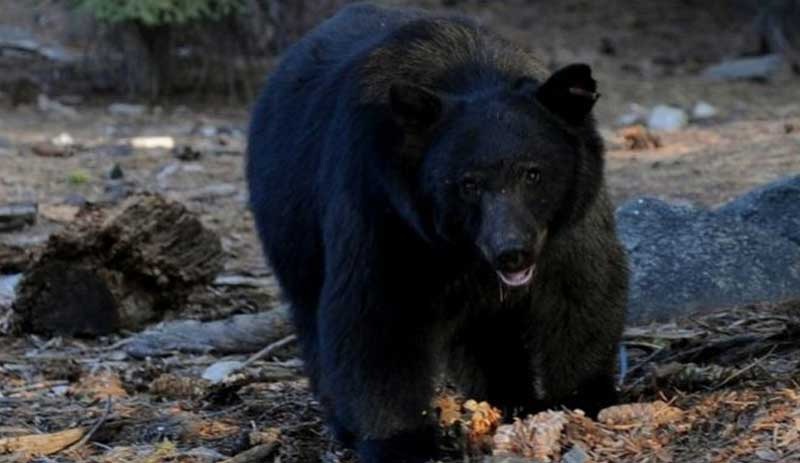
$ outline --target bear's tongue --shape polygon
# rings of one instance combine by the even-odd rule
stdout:
[[[535,265],[534,265],[524,270],[517,272],[503,272],[499,271],[497,272],[502,281],[508,286],[513,287],[517,287],[527,285],[531,280],[535,269]]]

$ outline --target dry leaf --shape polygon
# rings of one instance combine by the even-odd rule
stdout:
[[[639,424],[655,426],[659,426],[679,420],[682,416],[682,411],[675,407],[670,406],[662,401],[656,401],[648,403],[636,403],[609,407],[601,411],[598,415],[598,421],[608,425],[635,425]]]
[[[202,397],[208,393],[210,382],[201,378],[179,376],[172,374],[164,373],[151,382],[149,389],[151,393],[156,396],[172,399],[190,399]]]
[[[186,435],[196,437],[203,440],[215,440],[228,437],[239,434],[240,430],[239,426],[226,421],[208,420],[192,421],[186,425]]]
[[[249,434],[249,439],[251,447],[252,446],[264,445],[273,443],[279,440],[281,436],[281,432],[280,428],[271,427],[263,431],[254,431]]]
[[[116,373],[110,372],[104,372],[96,374],[90,375],[82,377],[77,384],[72,386],[71,391],[74,395],[91,397],[94,400],[105,400],[109,397],[116,398],[124,398],[128,395],[123,386],[120,378]]]

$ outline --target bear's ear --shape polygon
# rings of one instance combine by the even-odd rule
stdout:
[[[401,127],[411,129],[425,129],[435,124],[441,117],[444,105],[441,97],[432,91],[420,86],[403,82],[397,82],[391,85],[389,98],[392,115]]]
[[[583,122],[592,109],[600,95],[597,91],[597,84],[592,76],[590,66],[585,64],[571,64],[555,72],[536,90],[535,97],[544,107],[571,124],[579,124]]]

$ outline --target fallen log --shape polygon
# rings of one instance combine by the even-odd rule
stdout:
[[[14,310],[21,321],[23,331],[48,334],[73,335],[102,335],[121,329],[137,330],[149,323],[159,320],[167,311],[180,308],[193,289],[211,282],[222,267],[223,250],[218,236],[203,226],[198,217],[178,203],[153,194],[142,194],[131,197],[114,209],[108,210],[90,206],[82,210],[70,226],[51,237],[24,275],[18,287]]]
[[[269,311],[253,314],[236,315],[227,319],[208,322],[189,320],[167,322],[138,334],[124,341],[124,351],[135,358],[153,357],[169,355],[177,351],[188,353],[206,353],[229,354],[254,352],[291,334],[293,330],[289,320],[288,307],[284,305]]]

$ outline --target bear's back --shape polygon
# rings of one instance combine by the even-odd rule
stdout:
[[[356,4],[345,8],[319,26],[287,51],[271,80],[292,83],[298,91],[298,84],[313,88],[330,79],[338,79],[341,75],[356,76],[361,80],[361,100],[365,103],[385,103],[392,82],[407,81],[433,89],[451,93],[475,91],[482,84],[489,86],[499,84],[498,80],[512,81],[523,76],[539,80],[547,76],[547,71],[541,62],[528,53],[487,30],[471,19],[453,15],[438,15],[414,9],[381,7],[368,4]]]
[[[402,9],[378,7],[368,4],[355,4],[342,9],[335,15],[321,24],[288,49],[281,58],[281,64],[270,79],[273,84],[275,80],[296,79],[307,81],[326,77],[335,69],[350,64],[360,55],[376,47],[398,28],[423,16],[423,12],[411,9]]]

